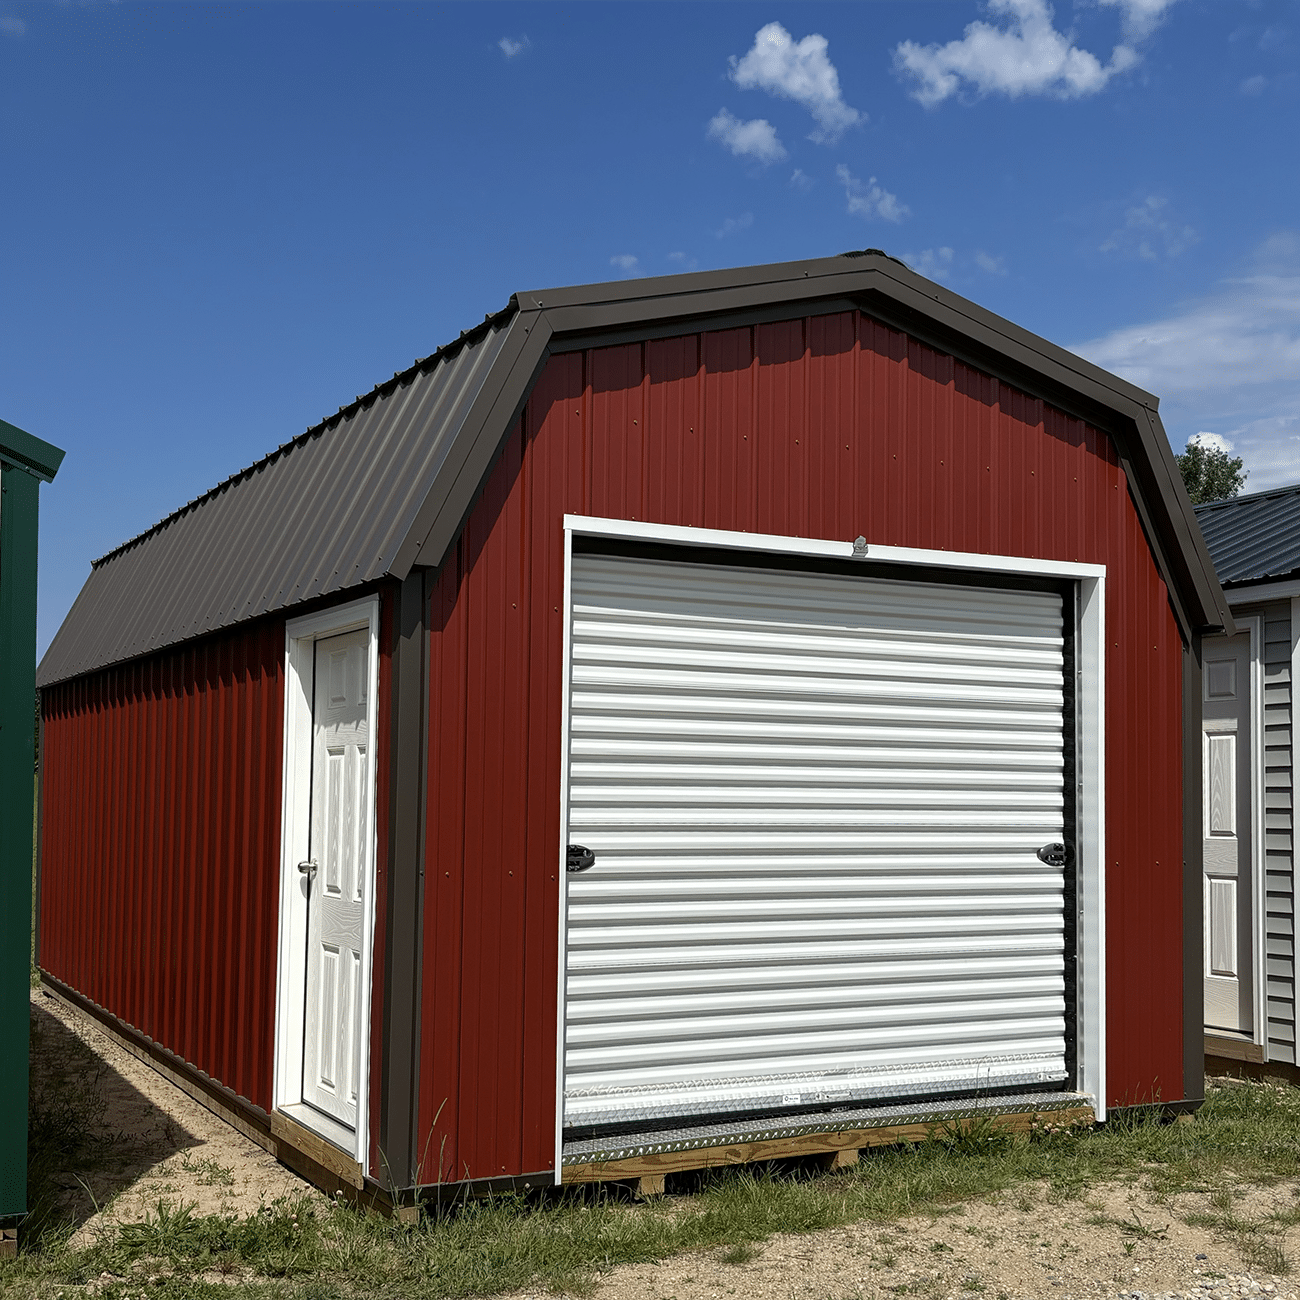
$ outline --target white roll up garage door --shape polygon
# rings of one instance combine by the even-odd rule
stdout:
[[[1063,838],[1063,645],[1061,596],[1046,592],[575,554],[572,567],[569,838],[596,852],[594,867],[568,877],[564,1082],[565,1128],[967,1092],[1065,1081],[1063,872],[1038,860],[1036,849]]]

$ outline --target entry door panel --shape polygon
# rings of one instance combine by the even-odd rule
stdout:
[[[1253,941],[1251,879],[1251,774],[1250,645],[1248,632],[1229,639],[1207,640],[1203,666],[1204,898],[1205,1017],[1207,1029],[1249,1034],[1253,1032]]]
[[[303,1074],[303,1100],[350,1127],[356,1128],[359,1082],[364,894],[367,885],[369,780],[368,633],[365,629],[318,640],[315,647],[310,857],[316,866],[310,882]]]
[[[573,557],[569,840],[595,851],[595,865],[568,878],[564,1104],[568,1129],[697,1115],[1062,1083],[1065,1079],[1063,870],[1040,862],[1035,850],[1063,838],[1063,604],[1058,594],[583,555]]]

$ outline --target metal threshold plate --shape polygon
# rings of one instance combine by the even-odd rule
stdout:
[[[813,1113],[759,1120],[752,1118],[738,1122],[674,1128],[638,1134],[565,1142],[562,1149],[563,1166],[614,1161],[672,1152],[843,1131],[920,1124],[936,1124],[975,1116],[1058,1111],[1092,1106],[1092,1096],[1077,1092],[1036,1092],[992,1097],[915,1102]]]

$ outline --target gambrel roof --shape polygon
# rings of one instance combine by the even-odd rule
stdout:
[[[442,562],[549,355],[560,350],[804,314],[859,309],[1108,432],[1117,444],[1139,511],[1185,632],[1231,625],[1217,579],[1150,394],[918,275],[877,249],[831,258],[515,294],[502,311],[98,560],[39,668],[38,685],[52,684],[257,617]]]

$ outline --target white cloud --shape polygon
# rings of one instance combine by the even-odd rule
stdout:
[[[1252,487],[1265,488],[1300,480],[1300,232],[1275,235],[1258,250],[1248,274],[1223,280],[1209,296],[1188,303],[1163,318],[1115,330],[1108,335],[1075,345],[1074,351],[1161,397],[1161,413],[1174,445],[1209,424],[1222,429],[1250,470]]]
[[[775,129],[765,118],[741,121],[724,108],[708,123],[708,134],[710,138],[717,140],[738,157],[750,157],[765,165],[784,159],[788,154],[777,136]]]
[[[719,229],[715,232],[716,238],[722,238],[737,232],[745,230],[752,226],[754,219],[752,212],[744,212],[738,216],[726,218]]]
[[[1101,5],[1117,7],[1121,10],[1123,36],[1129,41],[1135,43],[1146,39],[1157,27],[1176,0],[1100,0]]]
[[[927,107],[935,106],[968,85],[982,95],[996,92],[1015,98],[1025,95],[1047,95],[1067,100],[1097,93],[1117,74],[1135,65],[1140,58],[1131,44],[1117,44],[1105,66],[1093,53],[1073,45],[1070,37],[1054,28],[1052,7],[1044,0],[988,0],[989,13],[1008,19],[1006,27],[976,20],[967,26],[962,40],[924,46],[905,40],[895,49],[896,70],[917,80],[913,96]],[[1123,4],[1126,26],[1131,18],[1156,7],[1156,0],[1108,0]]]
[[[806,192],[812,188],[815,182],[801,168],[796,168],[789,179],[789,184],[794,187],[802,191]]]
[[[504,35],[498,42],[498,45],[507,60],[513,59],[529,47],[531,43],[527,35],[523,35],[516,39]]]
[[[690,257],[682,251],[674,251],[666,255],[666,260],[675,264],[685,271],[695,270],[699,263],[696,258]]]
[[[637,256],[629,253],[625,253],[610,257],[610,264],[621,270],[624,274],[633,275],[639,270],[639,260]]]
[[[977,250],[974,256],[977,267],[989,274],[1003,275],[1007,273],[1004,257],[991,255],[982,250]]]
[[[1176,257],[1200,240],[1195,228],[1174,219],[1166,212],[1167,199],[1153,195],[1126,211],[1124,225],[1113,232],[1100,246],[1100,252],[1119,252],[1137,256],[1145,260],[1154,261],[1163,257]]]
[[[936,249],[926,249],[919,253],[903,253],[900,258],[916,272],[932,280],[943,280],[950,274],[954,256],[954,250],[947,246]]]
[[[1189,438],[1187,446],[1194,444],[1209,450],[1217,451],[1228,455],[1233,451],[1235,444],[1223,436],[1207,431],[1201,431]]]
[[[810,137],[819,142],[833,142],[846,128],[865,120],[865,115],[844,103],[836,69],[827,57],[828,41],[820,34],[810,34],[797,43],[779,22],[771,22],[757,32],[753,47],[741,58],[731,57],[731,79],[743,89],[759,88],[798,103],[810,113],[821,128]]]
[[[836,167],[836,174],[844,188],[848,202],[847,209],[848,213],[869,218],[877,216],[887,221],[898,222],[910,213],[910,208],[898,201],[897,196],[883,189],[872,175],[865,184],[853,175],[847,166],[841,164]]]
[[[1250,96],[1259,96],[1267,86],[1267,78],[1261,74],[1257,74],[1242,81],[1239,88],[1240,93]]]
[[[27,26],[24,20],[14,15],[2,15],[0,19],[0,32],[13,37],[21,37],[27,32]]]

